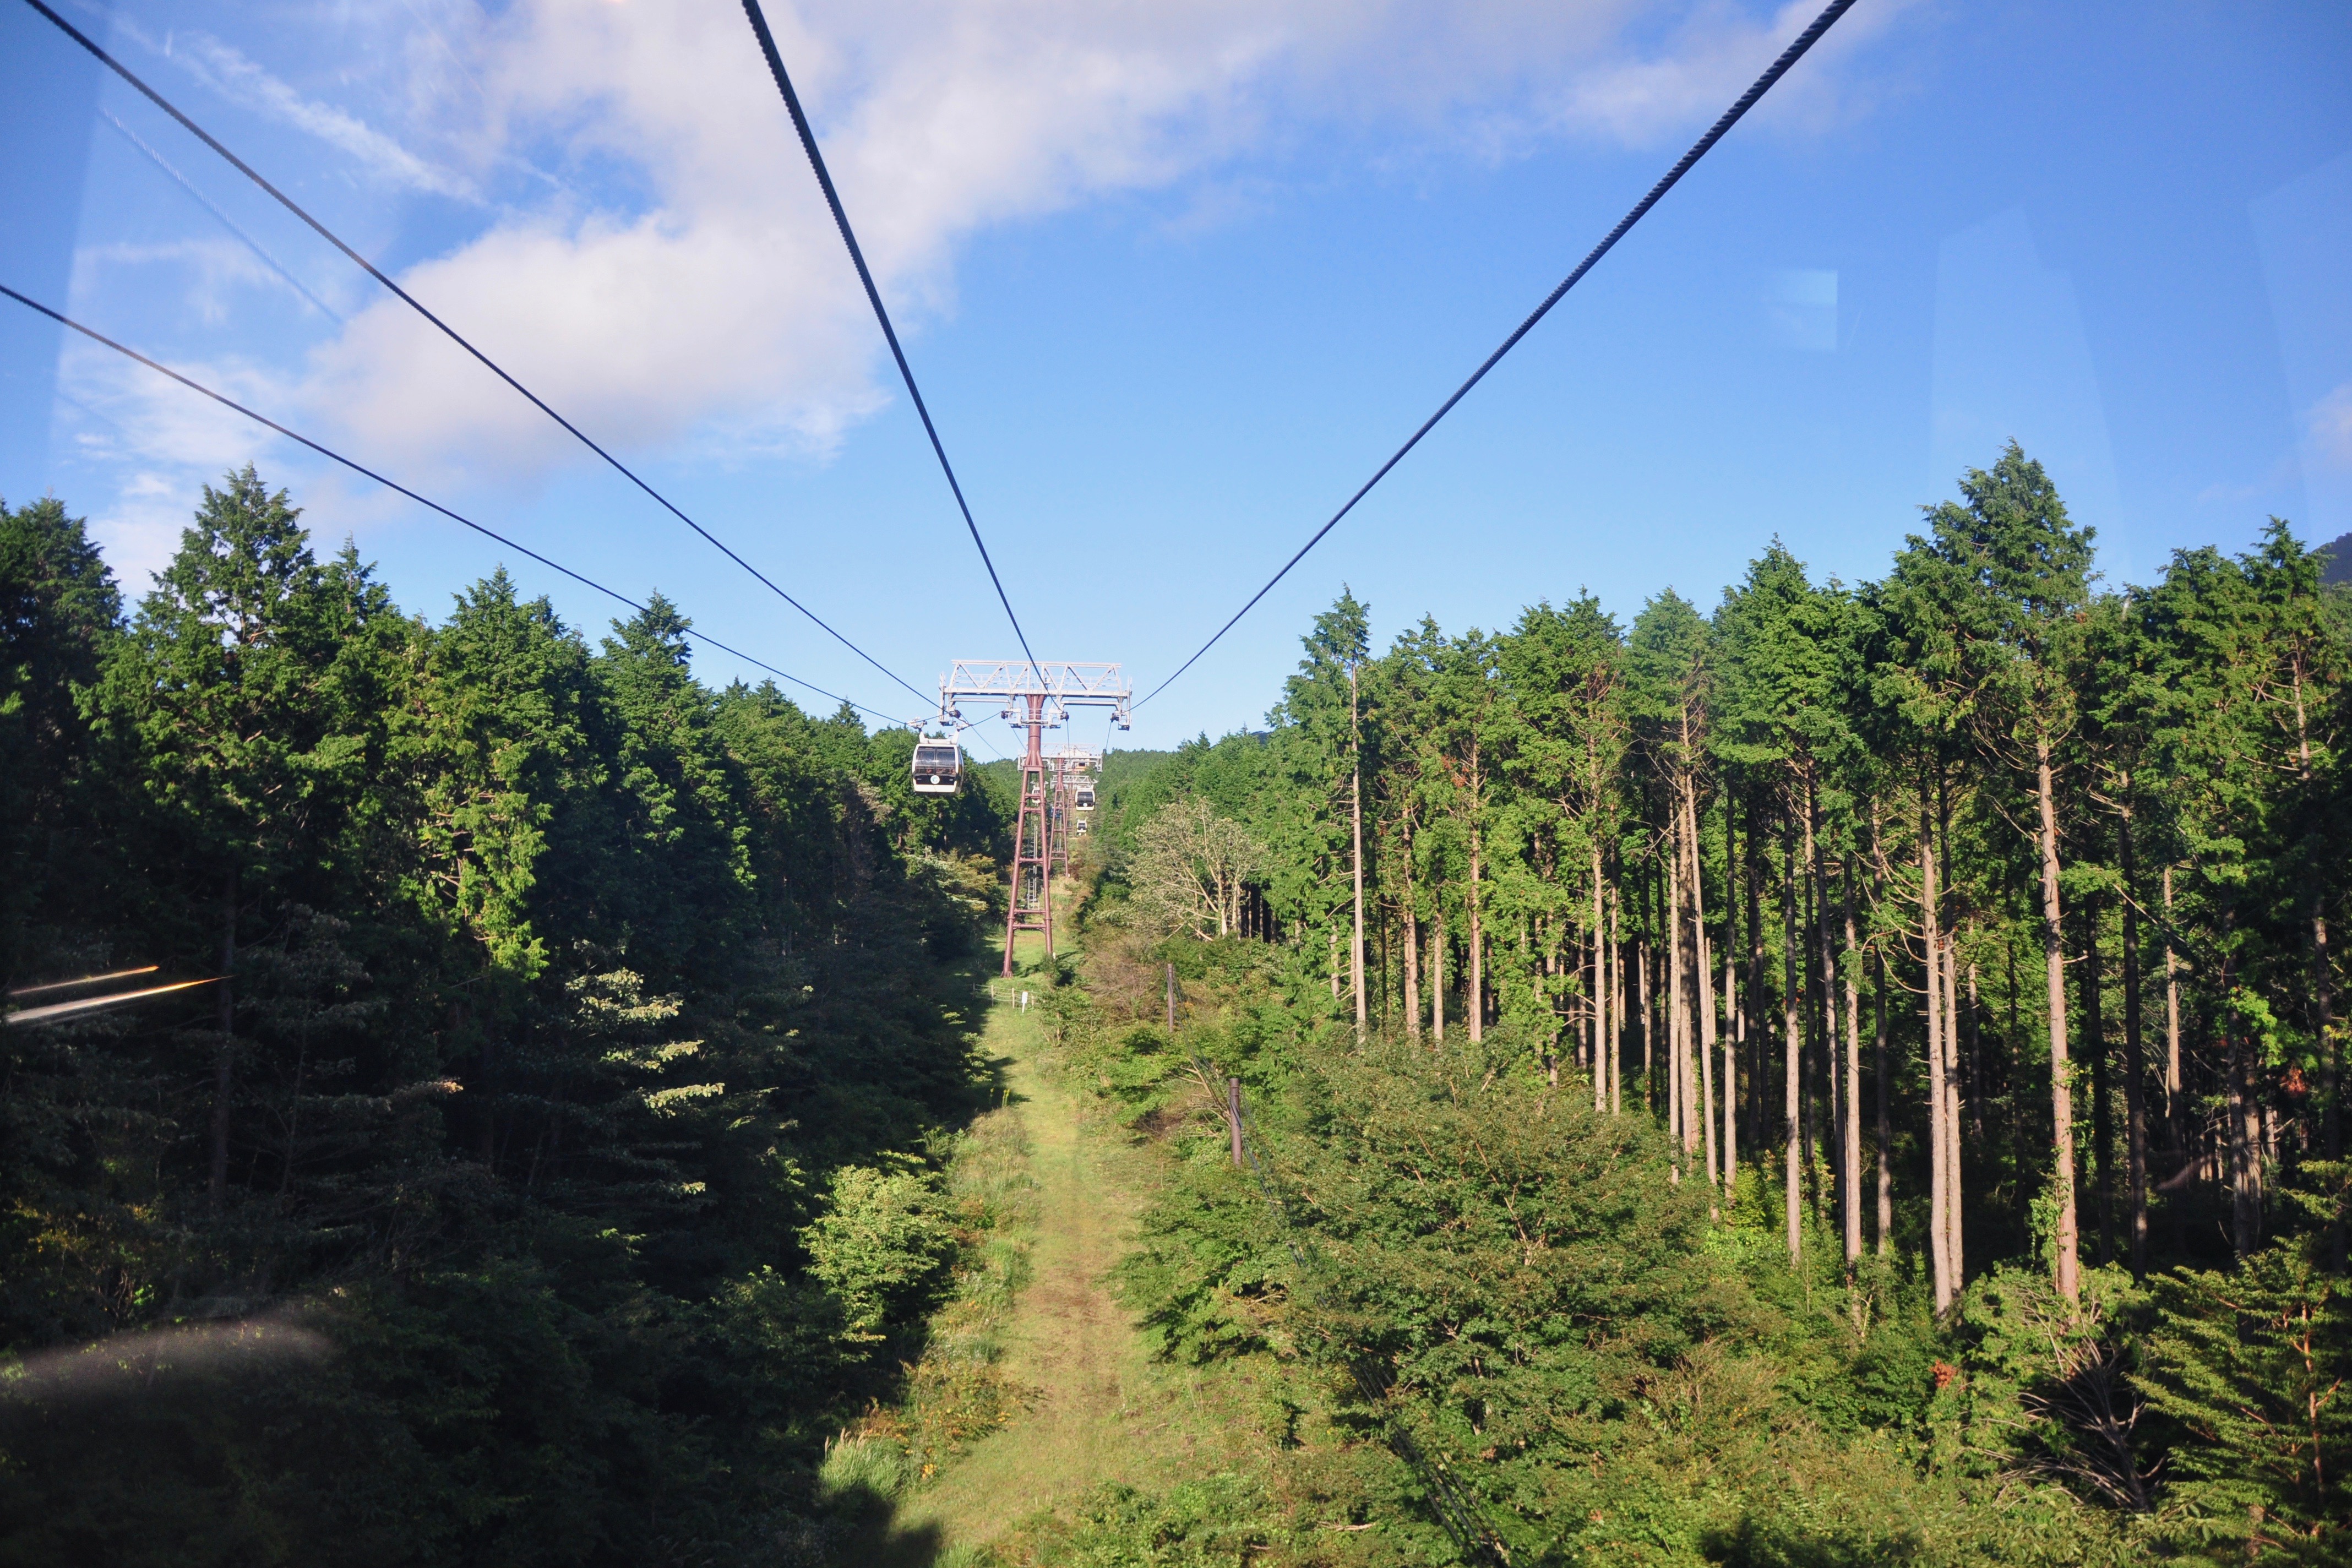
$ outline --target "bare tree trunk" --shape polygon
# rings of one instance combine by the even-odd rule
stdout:
[[[2083,1016],[2082,1046],[2091,1068],[2095,1179],[2098,1201],[2098,1262],[2105,1267],[2115,1258],[2112,1118],[2107,1071],[2107,1043],[2104,1029],[2101,910],[2098,899],[2088,896],[2083,902],[2084,947],[2080,989]]]
[[[1727,1199],[1735,1195],[1738,1162],[1738,1051],[1744,1041],[1744,1014],[1737,1008],[1736,962],[1729,942],[1723,956],[1724,994],[1733,1012],[1730,1026],[1722,1043],[1721,1056],[1723,1074],[1720,1128],[1723,1187]],[[1727,913],[1737,907],[1735,902],[1727,897]]]
[[[1422,1034],[1420,967],[1420,932],[1412,877],[1412,846],[1409,816],[1405,825],[1405,838],[1402,860],[1404,880],[1402,906],[1404,1005],[1408,1037],[1418,1041]]]
[[[1692,1147],[1687,1122],[1685,1089],[1688,1020],[1685,994],[1681,882],[1683,868],[1678,823],[1667,876],[1667,958],[1668,1126],[1670,1136],[1678,1153],[1675,1168],[1677,1181],[1682,1162]]]
[[[1650,974],[1650,944],[1647,938],[1638,938],[1633,944],[1633,964],[1642,973],[1637,976],[1642,985],[1642,1110],[1649,1110],[1658,1091],[1657,1003]]]
[[[1985,1099],[1982,1070],[1979,976],[1978,963],[1972,958],[1968,969],[1965,1037],[1968,1043],[1967,1073],[1964,1082],[1969,1114],[1968,1119],[1969,1131],[1980,1143],[1984,1137],[1983,1105]]]
[[[1470,835],[1469,881],[1467,906],[1469,954],[1468,984],[1465,1010],[1471,1044],[1482,1041],[1485,1006],[1484,965],[1484,941],[1481,903],[1481,846],[1479,834],[1475,825]]]
[[[1819,880],[1818,800],[1811,779],[1806,784],[1803,876],[1805,952],[1803,966],[1807,1018],[1804,1072],[1801,1081],[1805,1169],[1815,1222],[1821,1221],[1822,1164],[1818,1097],[1813,1091],[1814,1065],[1831,1045],[1824,1014],[1828,1006],[1825,934],[1822,928]]]
[[[2167,865],[2162,874],[2162,893],[2165,914],[2164,969],[2167,1007],[2167,1054],[2165,1076],[2166,1114],[2173,1152],[2186,1155],[2186,1108],[2183,1089],[2179,971],[2179,967],[2173,935],[2173,868]]]
[[[1445,920],[1441,898],[1435,904],[1433,915],[1431,956],[1432,982],[1433,1049],[1441,1048],[1444,1040],[1445,1007],[1444,967],[1446,946]]]
[[[1606,1109],[1608,1086],[1607,1049],[1609,999],[1604,921],[1605,917],[1601,851],[1596,836],[1590,847],[1591,858],[1592,911],[1591,951],[1593,1004],[1593,1039],[1591,1063],[1595,1111],[1599,1112]]]
[[[220,914],[220,973],[216,994],[217,1047],[207,1194],[208,1208],[217,1215],[225,1200],[235,1088],[234,972],[237,950],[237,929],[240,903],[240,868],[232,864],[224,879]]]
[[[2119,846],[2124,890],[2122,904],[2122,1005],[2124,1017],[2127,1232],[2131,1268],[2137,1279],[2146,1276],[2147,1208],[2147,1135],[2144,1080],[2143,1026],[2136,864],[2131,816],[2126,809],[2119,822]]]
[[[2341,1072],[2332,1018],[2332,973],[2326,906],[2323,895],[2315,892],[2313,902],[2314,1024],[2315,1039],[2319,1046],[2319,1067],[2323,1097],[2323,1148],[2326,1158],[2332,1161],[2342,1158],[2342,1134],[2336,1089]]]
[[[1948,1277],[1955,1298],[1964,1289],[1966,1279],[1964,1237],[1965,1186],[1962,1166],[1963,1148],[1958,1005],[1957,931],[1946,930],[1942,991],[1947,1015],[1943,1036],[1945,1060],[1943,1072],[1944,1101],[1947,1122],[1945,1141]]]
[[[2046,982],[2048,994],[2053,1128],[2053,1180],[2058,1200],[2055,1282],[2059,1293],[2069,1302],[2079,1301],[2079,1237],[2075,1188],[2071,1072],[2069,1057],[2062,913],[2052,748],[2046,737],[2036,738],[2036,785]]]
[[[1609,926],[1608,950],[1612,970],[1612,1016],[1608,1054],[1611,1115],[1622,1114],[1622,1081],[1624,1049],[1624,1034],[1627,1022],[1623,949],[1621,925],[1622,881],[1612,889],[1608,910]]]
[[[2249,1042],[2244,1039],[2242,1029],[2232,1023],[2224,1026],[2227,1057],[2231,1205],[2232,1215],[2231,1239],[2235,1257],[2242,1262],[2260,1245],[2262,1192],[2260,1111],[2251,1079]]]
[[[1363,906],[1363,844],[1360,781],[1360,742],[1358,729],[1358,673],[1356,664],[1349,664],[1352,764],[1351,769],[1351,803],[1353,926],[1351,947],[1351,982],[1353,989],[1356,1033],[1360,1041],[1368,1028],[1368,999],[1365,984],[1365,953]]]
[[[1696,1131],[1705,1148],[1705,1169],[1710,1188],[1720,1188],[1721,1175],[1713,1126],[1714,1093],[1713,1057],[1716,1042],[1716,1024],[1709,952],[1704,916],[1703,868],[1695,792],[1687,773],[1684,781],[1684,817],[1691,880],[1691,927],[1693,949],[1697,1058]]]
[[[1888,1074],[1887,980],[1884,952],[1875,952],[1875,1024],[1874,1051],[1874,1074],[1875,1099],[1876,1211],[1875,1248],[1878,1257],[1890,1255],[1893,1215],[1891,1172],[1889,1163],[1892,1142]]]
[[[1843,988],[1845,1023],[1844,1079],[1843,1130],[1844,1178],[1841,1189],[1845,1260],[1851,1273],[1862,1252],[1860,1075],[1858,948],[1853,894],[1853,868],[1850,855],[1843,870],[1843,908],[1845,952]]]
[[[1726,859],[1725,916],[1726,943],[1723,957],[1723,990],[1726,1034],[1722,1050],[1722,1112],[1721,1128],[1723,1185],[1727,1199],[1735,1198],[1738,1168],[1738,1119],[1740,1055],[1745,1040],[1745,1012],[1736,977],[1740,939],[1738,927],[1738,866],[1736,839],[1736,797],[1727,778],[1725,788],[1724,816]]]
[[[1801,1248],[1801,1182],[1800,1136],[1801,1052],[1801,1023],[1799,983],[1796,904],[1798,887],[1792,850],[1784,838],[1784,981],[1782,1008],[1785,1042],[1785,1125],[1784,1197],[1787,1247],[1792,1268],[1800,1263]]]
[[[1763,1012],[1767,955],[1760,912],[1761,850],[1757,821],[1757,802],[1752,795],[1748,803],[1749,828],[1746,865],[1747,922],[1749,944],[1747,1005],[1756,1016],[1756,1049],[1750,1074],[1749,1139],[1759,1150],[1767,1144],[1769,1032]]]
[[[1942,973],[1937,867],[1927,815],[1922,810],[1920,844],[1922,936],[1925,957],[1927,1035],[1927,1080],[1930,1137],[1930,1261],[1934,1312],[1940,1318],[1948,1312],[1954,1290],[1949,1252],[1948,1138],[1950,1131],[1945,1105],[1945,1011],[1940,994]]]

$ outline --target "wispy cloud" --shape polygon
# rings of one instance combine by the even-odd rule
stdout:
[[[289,40],[282,56],[342,61],[351,98],[398,133],[312,96],[211,34],[184,33],[153,43],[222,93],[328,145],[370,176],[402,188],[484,201],[479,226],[403,273],[401,281],[587,430],[630,450],[739,457],[823,452],[887,402],[871,321],[739,9],[628,0],[522,0],[497,12],[406,0],[339,13],[332,37]],[[1173,192],[1197,225],[1235,206],[1222,191],[1265,193],[1313,135],[1338,127],[1344,145],[1423,146],[1436,156],[1514,157],[1561,138],[1641,145],[1703,125],[1801,25],[1818,0],[1767,10],[1712,0],[1465,0],[1441,9],[1398,0],[1188,0],[1184,5],[1104,5],[1097,0],[877,0],[824,7],[772,0],[768,11],[884,290],[911,333],[953,308],[956,257],[985,230],[1135,192]],[[283,374],[278,410],[322,436],[343,436],[423,484],[457,474],[526,483],[582,456],[551,423],[398,304],[378,295]],[[1835,106],[1840,42],[1821,52],[1780,90]],[[1840,26],[1865,34],[1908,0],[1874,0]]]
[[[469,201],[479,199],[471,181],[418,157],[391,137],[342,110],[304,97],[287,82],[252,61],[238,50],[203,32],[173,33],[162,40],[161,51],[177,60],[216,92],[335,147],[380,179],[413,189]]]
[[[1556,128],[1596,133],[1630,145],[1651,146],[1716,117],[1819,15],[1822,0],[1790,0],[1767,16],[1725,0],[1707,0],[1684,15],[1652,48],[1603,58],[1576,74],[1567,89],[1550,101],[1550,119]],[[1804,67],[1785,79],[1754,113],[1757,120],[1821,129],[1849,108],[1853,83],[1836,66],[1888,27],[1916,0],[1882,0],[1850,13],[1816,47]]]
[[[2315,458],[2328,468],[2352,472],[2352,381],[2336,386],[2311,409],[2305,418]]]

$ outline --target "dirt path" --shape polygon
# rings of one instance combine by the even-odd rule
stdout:
[[[899,1563],[948,1563],[1039,1510],[1068,1502],[1106,1479],[1146,1486],[1225,1462],[1214,1435],[1223,1424],[1207,1419],[1197,1381],[1148,1363],[1140,1338],[1105,1277],[1128,1249],[1147,1180],[1144,1158],[1103,1124],[1087,1122],[1084,1103],[1043,1066],[1036,1021],[1000,1005],[991,1016],[987,1044],[1011,1061],[1007,1079],[1028,1140],[1031,1173],[1038,1187],[1039,1219],[1029,1283],[1015,1310],[1006,1364],[1013,1377],[1037,1392],[1031,1408],[1006,1429],[975,1445],[935,1481],[904,1500],[890,1524]]]

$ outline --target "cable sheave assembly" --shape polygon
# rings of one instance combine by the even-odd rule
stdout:
[[[826,166],[809,121],[789,78],[759,0],[743,0],[743,6],[874,312],[975,545],[1033,672],[1042,675],[953,470]]]
[[[0,293],[93,342],[101,344],[293,441],[450,520],[643,615],[647,606],[440,504],[329,447],[286,426],[207,386],[1,283]],[[704,634],[696,633],[702,643],[799,687],[895,725],[906,722],[817,687]]]
[[[1136,703],[1139,708],[1180,678],[1272,590],[1552,309],[1854,4],[1856,0],[1832,0],[1773,63],[1676,163],[1520,324],[1251,598],[1173,673]]]
[[[824,621],[667,499],[491,359],[405,289],[85,34],[63,18],[43,0],[25,0],[36,10],[352,261],[658,504],[836,641],[921,701],[930,700]]]

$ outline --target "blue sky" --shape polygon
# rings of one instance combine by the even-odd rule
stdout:
[[[2176,546],[2243,547],[2272,512],[2323,541],[2352,529],[2352,18],[2340,3],[2044,5],[1866,0],[1291,578],[1118,739],[1142,745],[1255,724],[1276,694],[1307,617],[1349,584],[1387,637],[1427,613],[1454,629],[1589,588],[1622,616],[1667,585],[1707,605],[1775,533],[1822,574],[1875,576],[1927,503],[2013,437],[2050,466],[2116,582],[2149,579]],[[1116,7],[1077,0],[868,0],[769,9],[983,530],[1040,656],[1123,661],[1142,690],[1181,662],[1474,366],[1810,16],[1811,5],[1219,0]],[[60,8],[730,542],[919,689],[953,658],[1015,651],[735,5],[622,0],[72,5]],[[887,712],[916,706],[583,452],[24,5],[0,0],[0,278],[623,591],[664,590],[715,637]],[[433,614],[501,559],[493,546],[0,303],[0,496],[56,494],[89,519],[130,588],[164,560],[205,479],[253,459],[331,542],[350,533],[405,606]],[[516,559],[516,576],[593,631],[612,613],[592,595]]]

